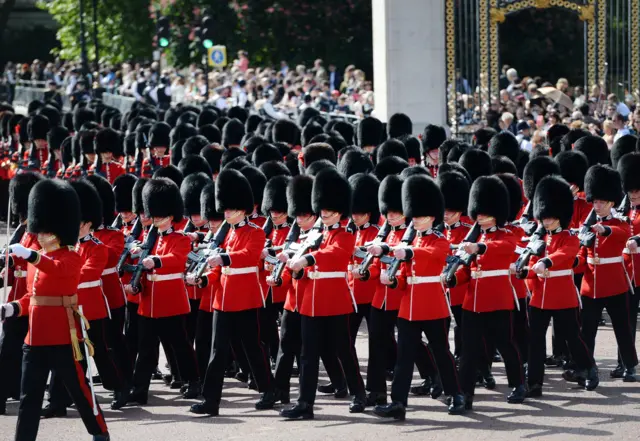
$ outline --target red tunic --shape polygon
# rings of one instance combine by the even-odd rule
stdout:
[[[285,301],[289,286],[270,287],[266,283],[266,279],[271,273],[274,266],[263,261],[261,262],[259,278],[262,285],[262,290],[266,300],[270,292],[272,294],[272,303],[282,303]],[[285,242],[291,227],[287,222],[279,226],[275,226],[270,235],[271,242],[274,247],[282,246]]]
[[[185,285],[187,290],[188,296],[190,300],[200,300],[203,296],[207,290],[207,287],[203,288],[196,285]],[[202,227],[196,231],[205,234],[208,232],[208,228]],[[193,246],[197,246],[198,242],[197,240],[196,242],[192,242],[192,249],[193,251]]]
[[[450,227],[446,225],[446,239],[453,245],[457,245],[461,243],[468,233],[472,226],[471,224],[460,221],[454,224]],[[449,297],[451,306],[455,306],[462,305],[464,298],[468,288],[468,283],[460,283],[453,288],[448,288]],[[450,250],[451,255],[455,254],[457,250]]]
[[[574,197],[574,207],[573,214],[571,222],[570,227],[574,229],[579,229],[582,225],[588,216],[592,208],[592,204],[587,202],[584,198]]]
[[[363,260],[352,255],[348,273],[350,290],[351,289],[358,305],[363,304],[371,304],[375,293],[379,283],[380,270],[377,258],[373,262],[369,267],[369,278],[365,281],[358,279],[354,279],[351,270],[361,264]],[[363,246],[368,242],[373,241],[379,233],[380,227],[367,223],[357,229],[355,247]]]
[[[19,300],[27,293],[27,272],[28,268],[27,261],[13,256],[14,263],[13,268],[10,268],[8,276],[8,283],[12,286],[8,296],[8,302]],[[22,237],[19,243],[25,247],[36,251],[40,250],[41,246],[37,240],[37,234],[25,232]]]
[[[391,311],[395,311],[399,309],[402,298],[404,294],[403,290],[398,288],[394,289],[389,288],[388,286],[378,282],[372,302],[372,306],[378,309],[382,309]],[[399,244],[407,228],[403,225],[402,227],[393,227],[387,238],[385,244],[389,249]],[[378,264],[381,272],[386,271],[387,265],[376,260]]]
[[[123,165],[116,161],[110,161],[112,162],[102,164],[99,174],[107,179],[112,186],[116,178],[121,175],[125,174],[125,169]],[[95,171],[95,165],[91,165],[91,170]]]
[[[624,254],[624,258],[627,269],[627,272],[633,283],[636,287],[640,286],[640,253],[635,253],[631,254],[625,246]],[[630,222],[630,236],[638,236],[640,233],[640,214],[637,207],[629,211],[628,215]]]
[[[310,281],[306,278],[297,279],[293,279],[289,268],[285,268],[282,275],[282,283],[281,287],[288,287],[284,308],[285,309],[292,312],[297,312],[299,307],[301,306],[306,284]],[[304,241],[299,237],[301,237],[309,232],[309,230],[305,231],[301,230],[299,235],[298,244]]]
[[[121,282],[123,286],[131,283],[132,274],[125,271],[121,279]],[[128,304],[129,302],[139,304],[139,296],[135,294],[126,294],[127,302]],[[136,241],[143,242],[149,229],[144,227]],[[130,230],[134,225],[125,225],[122,230],[125,235],[131,234]],[[135,264],[134,259],[129,256],[125,262],[127,264]],[[141,285],[144,287],[146,279],[143,277],[141,280]]]
[[[142,177],[151,178],[153,174],[157,168],[162,168],[167,167],[170,163],[170,155],[166,155],[162,157],[157,157],[155,156],[151,158],[144,158],[142,165]],[[151,160],[153,162],[153,166],[152,164]]]
[[[89,321],[107,318],[108,314],[106,299],[103,292],[100,278],[108,259],[108,251],[107,247],[94,237],[89,235],[79,240],[76,250],[82,258],[83,262],[78,288],[78,305],[82,306],[84,315]]]
[[[109,308],[113,310],[121,307],[126,304],[126,297],[123,285],[118,275],[116,268],[119,259],[124,249],[124,235],[120,230],[110,227],[100,227],[94,232],[94,236],[108,248],[108,260],[102,276],[103,290],[108,302]]]
[[[509,225],[508,227],[514,234],[517,240],[516,249],[512,263],[515,263],[526,247],[528,243],[523,240],[527,237],[523,229],[517,225]],[[528,290],[526,285],[525,280],[517,278],[515,274],[511,274],[511,281],[512,285],[516,292],[518,299],[522,299],[526,298],[528,294]]]

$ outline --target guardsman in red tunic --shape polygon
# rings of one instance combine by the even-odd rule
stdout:
[[[44,180],[35,185],[29,195],[28,216],[28,231],[37,235],[43,251],[35,251],[17,243],[10,247],[11,255],[29,262],[27,278],[28,293],[20,299],[0,307],[0,319],[29,316],[29,330],[24,342],[21,387],[21,398],[15,440],[36,441],[45,386],[50,371],[54,372],[63,382],[76,407],[89,433],[93,435],[94,440],[109,441],[109,434],[103,415],[87,382],[80,362],[92,349],[89,342],[82,342],[79,320],[87,321],[79,312],[77,291],[83,262],[81,257],[74,249],[78,237],[80,221],[80,208],[77,195],[68,183],[57,180]],[[63,220],[58,213],[66,213]]]
[[[114,130],[110,128],[104,128],[97,132],[94,142],[96,155],[100,155],[101,162],[99,171],[96,168],[96,164],[92,165],[92,168],[95,173],[105,178],[112,185],[117,177],[125,174],[125,169],[114,157],[114,153],[121,149],[117,146],[122,143],[120,135]]]
[[[149,146],[151,151],[151,155],[143,160],[142,167],[142,177],[150,178],[159,168],[167,167],[170,163],[169,147],[171,127],[166,122],[156,122],[151,128],[149,135]]]
[[[570,229],[574,206],[572,189],[567,182],[556,176],[550,176],[542,179],[537,186],[533,201],[534,217],[545,226],[545,237],[541,239],[546,243],[544,256],[531,258],[525,274],[533,283],[529,317],[531,329],[528,364],[528,397],[541,397],[544,377],[545,339],[551,317],[568,343],[572,357],[580,372],[579,376],[585,379],[586,390],[595,390],[599,381],[592,355],[580,334],[580,324],[579,295],[573,280],[573,265],[580,246],[580,239]]]
[[[430,124],[425,127],[425,128],[421,138],[421,151],[423,158],[423,162],[432,178],[436,178],[438,174],[439,164],[439,150],[440,146],[447,138],[445,129],[441,126]]]
[[[186,398],[196,398],[200,392],[199,376],[194,349],[189,340],[186,325],[186,319],[190,309],[183,275],[189,251],[191,247],[189,238],[182,233],[174,231],[172,224],[183,216],[183,205],[179,189],[173,182],[165,178],[149,180],[143,187],[142,196],[145,216],[153,220],[153,225],[158,231],[158,237],[149,255],[140,262],[146,273],[145,282],[139,295],[139,352],[135,367],[133,382],[134,386],[130,401],[145,405],[147,401],[151,376],[157,364],[158,339],[162,340],[165,346],[170,346],[174,354],[182,380],[188,384],[183,395]],[[135,288],[127,285],[127,292],[135,293]]]
[[[97,131],[93,129],[89,130],[85,130],[81,131],[76,134],[76,146],[73,148],[78,150],[74,154],[76,157],[76,164],[71,174],[71,179],[76,180],[86,176],[90,175],[91,167],[96,161],[96,155],[94,147],[94,141]]]
[[[159,168],[153,173],[153,178],[167,178],[171,180],[179,187],[181,186],[184,176],[181,170],[173,164],[170,164],[165,167]],[[174,222],[173,227],[175,231],[183,231],[186,226],[188,222],[188,218],[182,216],[181,220]]]
[[[60,176],[57,173],[63,168],[62,157],[62,143],[70,136],[68,131],[64,126],[51,127],[47,135],[48,147],[49,151],[48,158],[42,165],[42,173],[46,176],[51,178]]]
[[[640,233],[640,154],[636,153],[631,153],[623,156],[618,163],[618,170],[621,175],[624,190],[629,201],[629,213],[624,213],[629,219],[631,236],[624,251],[624,256],[627,267],[627,273],[631,279],[634,289],[633,294],[630,299],[630,306],[629,311],[634,343],[635,344],[637,321],[638,305],[640,301],[640,293],[637,289],[640,284],[640,255],[638,248]],[[619,356],[618,365],[615,370],[610,373],[612,378],[623,378],[624,374],[624,367]]]
[[[390,352],[395,348],[394,329],[401,300],[404,294],[402,289],[389,285],[378,283],[372,302],[370,316],[368,324],[369,332],[369,357],[367,367],[367,381],[366,388],[370,396],[378,398],[378,405],[386,399],[386,374],[387,362],[393,361],[395,364],[395,358],[388,360]],[[408,221],[403,213],[401,196],[402,180],[398,175],[389,175],[381,182],[378,193],[378,200],[380,211],[385,217],[391,228],[389,235],[384,243],[370,245],[367,251],[377,257],[391,254],[391,249],[399,244],[406,230]],[[380,273],[380,281],[387,268],[386,264],[377,261],[373,270]]]
[[[28,130],[29,138],[32,143],[31,149],[26,154],[26,169],[28,170],[37,171],[42,173],[42,167],[48,159],[47,133],[49,132],[50,126],[48,118],[43,115],[38,114],[31,117],[28,126]]]
[[[200,199],[203,188],[212,181],[208,176],[202,173],[188,175],[183,181],[180,187],[181,196],[183,200],[184,208],[184,214],[188,221],[187,225],[183,231],[191,241],[193,247],[203,242],[205,236],[209,230],[207,224],[207,220],[201,217],[201,208]],[[190,342],[193,344],[196,335],[197,319],[202,296],[206,289],[193,285],[187,285],[187,291],[189,299],[190,311],[187,320],[187,329]]]
[[[520,355],[512,332],[513,310],[517,300],[511,281],[510,267],[516,247],[516,238],[513,233],[504,228],[509,212],[509,192],[497,176],[484,176],[476,179],[471,188],[469,207],[469,215],[482,227],[482,235],[477,243],[464,242],[460,245],[468,254],[476,256],[469,267],[461,266],[455,274],[454,284],[469,282],[467,293],[463,302],[463,348],[460,370],[462,389],[466,396],[466,406],[468,410],[472,408],[478,365],[484,358],[483,338],[494,342],[503,358],[509,383],[515,387],[506,400],[510,403],[522,403],[526,397],[525,379]]]
[[[258,227],[263,228],[268,218],[264,217],[268,214],[261,215],[261,210],[264,190],[267,180],[266,176],[257,168],[252,166],[245,166],[240,171],[247,179],[251,185],[254,201],[254,210],[249,216],[249,221],[257,225]]]
[[[450,352],[448,339],[449,321],[451,314],[447,298],[441,279],[441,273],[446,261],[450,246],[444,235],[433,229],[434,225],[440,225],[444,216],[444,198],[435,181],[427,176],[416,175],[408,178],[403,182],[402,191],[403,213],[407,218],[411,218],[416,232],[416,236],[411,246],[401,245],[393,248],[394,256],[404,262],[398,275],[391,278],[385,275],[381,281],[386,284],[394,284],[405,292],[401,302],[398,318],[398,355],[392,384],[391,403],[374,407],[374,413],[379,416],[404,420],[417,347],[421,344],[422,333],[428,338],[430,349],[434,354],[445,393],[453,398],[449,408],[449,414],[460,414],[465,412],[465,400],[462,393],[454,358]]]
[[[292,272],[297,273],[304,271],[304,277],[309,279],[300,307],[302,344],[300,374],[300,393],[297,404],[293,407],[281,411],[281,416],[290,419],[306,419],[313,418],[313,406],[315,400],[320,356],[324,347],[328,345],[334,346],[342,365],[350,392],[354,397],[349,407],[350,413],[363,413],[366,405],[365,387],[359,370],[357,354],[350,333],[349,317],[357,308],[354,297],[349,285],[346,271],[352,256],[355,244],[355,231],[341,225],[341,219],[350,216],[352,203],[351,188],[347,179],[334,169],[328,168],[318,173],[314,180],[312,195],[312,207],[314,212],[319,213],[324,227],[323,237],[319,248],[301,257],[289,260],[288,265]]]
[[[0,341],[0,415],[6,413],[6,401],[10,396],[19,399],[20,391],[22,348],[29,324],[27,315],[2,322],[3,337]],[[24,172],[13,177],[9,184],[9,196],[11,203],[11,213],[18,216],[19,224],[12,237],[9,244],[19,243],[25,247],[36,251],[40,249],[36,234],[27,232],[27,211],[30,189],[42,179],[42,175],[36,172]],[[17,301],[27,293],[27,262],[22,259],[14,258],[9,258],[9,266],[4,263],[5,256],[0,256],[5,271],[9,271],[7,281],[11,288],[8,297],[8,302]]]
[[[592,243],[583,244],[579,258],[579,268],[584,268],[584,275],[580,291],[583,305],[582,318],[582,336],[591,352],[594,353],[596,334],[603,309],[606,308],[614,329],[620,355],[625,368],[624,375],[625,381],[635,381],[635,367],[638,361],[629,318],[629,298],[632,286],[624,264],[623,251],[631,234],[628,219],[612,215],[612,208],[621,201],[622,185],[619,173],[607,166],[595,165],[590,168],[585,179],[586,200],[592,202],[599,221],[592,227],[595,237]]]
[[[575,229],[579,229],[589,214],[592,208],[592,204],[588,202],[581,196],[584,191],[584,181],[589,165],[587,158],[581,151],[573,150],[569,150],[558,154],[555,158],[556,162],[559,164],[562,176],[569,184],[574,195],[573,204],[573,213],[570,228]]]
[[[271,253],[275,255],[274,248],[282,248],[291,228],[291,223],[288,217],[287,210],[286,189],[290,178],[286,176],[277,176],[268,181],[264,189],[261,211],[270,218],[273,228],[265,240],[270,242],[270,247],[263,249],[261,257],[265,257]],[[265,297],[265,307],[262,311],[261,318],[261,326],[263,342],[268,351],[273,364],[275,365],[280,344],[277,320],[283,309],[288,287],[269,286],[266,280],[275,266],[264,261],[260,273],[260,280],[263,285],[263,293]]]
[[[202,392],[205,401],[192,406],[190,412],[218,416],[224,377],[232,334],[237,334],[246,353],[253,377],[262,396],[255,406],[259,410],[272,408],[278,399],[266,351],[262,345],[259,324],[259,309],[265,306],[261,283],[258,277],[261,251],[264,247],[265,236],[263,230],[247,220],[247,215],[255,209],[250,183],[238,170],[228,169],[221,172],[216,180],[215,197],[217,210],[225,213],[225,221],[231,225],[231,230],[227,237],[224,252],[214,254],[207,262],[214,269],[209,277],[208,283],[218,283],[217,276],[221,287],[216,293],[213,304],[214,311],[212,352],[206,374]],[[214,270],[221,266],[220,273]]]

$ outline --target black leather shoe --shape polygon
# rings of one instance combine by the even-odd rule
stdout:
[[[550,367],[562,367],[564,362],[563,358],[560,356],[553,355],[548,357],[547,357],[544,362],[545,366]]]
[[[534,385],[529,385],[529,388],[526,395],[529,398],[538,398],[542,396],[542,385],[538,384],[532,384]]]
[[[263,410],[272,409],[279,400],[280,398],[280,393],[276,390],[272,390],[274,391],[269,391],[262,394],[261,398],[255,403],[256,410]]]
[[[126,406],[129,399],[130,389],[128,388],[123,388],[123,389],[116,391],[114,395],[114,399],[111,403],[110,408],[113,410],[118,410]]]
[[[355,396],[349,406],[349,412],[352,413],[363,413],[365,409],[366,405],[366,398],[363,394],[363,396]]]
[[[110,441],[110,436],[108,432],[103,433],[98,435],[93,435],[92,440],[95,441]]]
[[[369,392],[366,397],[366,405],[367,407],[371,407],[379,405],[386,405],[387,403],[387,397],[386,393],[374,392]]]
[[[585,382],[585,386],[584,386],[586,390],[591,391],[595,390],[599,384],[599,379],[597,367],[593,366],[594,367],[590,368],[587,374]]]
[[[51,405],[48,405],[43,408],[41,412],[41,416],[43,419],[58,418],[67,416],[67,411],[65,407],[51,407]]]
[[[173,380],[170,385],[170,389],[181,389],[184,384],[185,384],[183,381],[179,380]]]
[[[465,413],[466,408],[465,403],[465,398],[463,394],[458,394],[453,396],[448,408],[448,413],[453,415],[457,415]]]
[[[566,370],[562,373],[562,377],[565,381],[573,383],[577,383],[584,388],[586,380],[586,371]]]
[[[187,386],[187,388],[182,394],[183,398],[188,399],[195,399],[199,397],[201,393],[202,387],[200,381],[190,381]]]
[[[344,386],[344,387],[337,389],[333,392],[334,398],[339,399],[340,399],[344,398],[348,396],[348,390],[347,386]]]
[[[148,401],[148,391],[138,391],[134,390],[134,391],[130,393],[128,398],[127,403],[137,403],[141,405],[146,405]]]
[[[507,399],[507,402],[511,404],[518,404],[523,403],[526,397],[526,388],[524,385],[520,385],[516,387],[515,387],[509,395]]]
[[[498,363],[502,362],[503,361],[501,355],[496,351],[493,357],[492,361]]]
[[[163,375],[159,370],[157,367],[156,368],[153,374],[152,375],[152,380],[163,380]]]
[[[374,414],[380,417],[385,418],[392,418],[398,420],[405,420],[406,414],[406,410],[403,404],[399,402],[395,401],[389,404],[381,406],[376,406],[373,411]]]
[[[636,376],[636,371],[635,367],[630,369],[625,369],[624,373],[623,382],[635,382],[637,381]]]
[[[465,400],[465,410],[470,411],[468,410],[473,410],[473,406],[474,396],[465,394],[464,396]]]
[[[305,420],[314,418],[313,406],[305,402],[298,402],[296,405],[290,408],[281,410],[280,416],[287,419],[301,419]]]
[[[318,393],[329,394],[333,394],[336,390],[333,384],[329,383],[329,384],[322,385],[318,385],[317,389]]]
[[[618,364],[614,370],[610,371],[610,378],[623,378],[625,369],[623,365],[622,364]]]
[[[219,410],[218,406],[212,403],[206,401],[202,401],[202,402],[195,404],[191,406],[189,412],[199,415],[219,416]]]
[[[437,399],[441,396],[443,392],[443,388],[441,380],[439,376],[437,376],[433,379],[432,386],[430,391],[430,395],[432,399]]]
[[[496,383],[495,379],[491,373],[490,372],[483,375],[483,385],[486,389],[490,390],[494,390],[496,386]]]
[[[258,387],[257,384],[252,376],[251,377],[250,375],[249,380],[247,387],[252,390],[258,391]]]
[[[416,386],[412,386],[410,389],[410,393],[417,396],[424,396],[429,394],[431,390],[432,384],[431,378],[427,376],[427,378],[423,380],[420,384]]]
[[[245,373],[241,371],[238,371],[235,375],[235,379],[243,383],[248,383],[249,379],[248,375]]]

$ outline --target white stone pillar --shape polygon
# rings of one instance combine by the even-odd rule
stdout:
[[[384,122],[393,114],[401,111],[410,116],[414,124],[414,134],[421,133],[427,123],[446,125],[446,77],[445,24],[445,0],[372,0],[375,115]]]

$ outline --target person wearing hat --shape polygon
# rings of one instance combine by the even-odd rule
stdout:
[[[87,380],[77,373],[83,371],[80,362],[84,357],[80,320],[86,321],[78,309],[77,289],[80,281],[83,259],[74,249],[78,240],[81,218],[80,205],[77,194],[68,183],[58,180],[43,180],[34,185],[29,195],[27,228],[29,232],[36,235],[42,251],[36,251],[21,244],[10,245],[10,255],[28,262],[26,283],[29,291],[21,298],[0,306],[0,320],[29,316],[29,328],[23,349],[20,413],[17,422],[15,438],[22,440],[35,440],[39,428],[45,384],[50,372],[54,372],[62,381],[85,425],[94,440],[109,441],[109,435],[103,414],[90,389]],[[87,353],[91,351],[90,342],[85,341]],[[65,213],[64,219],[59,216],[61,212]]]
[[[573,265],[580,246],[579,238],[569,230],[573,208],[573,194],[569,184],[558,176],[547,176],[542,179],[536,188],[533,200],[535,218],[545,227],[544,236],[539,240],[544,240],[546,245],[543,257],[532,256],[525,274],[533,283],[529,312],[530,330],[530,339],[528,363],[528,397],[542,397],[545,363],[545,343],[548,326],[551,317],[568,344],[572,357],[580,372],[579,376],[585,379],[585,389],[594,390],[598,384],[598,376],[591,353],[580,334],[580,322],[579,299],[573,280]]]
[[[449,409],[449,414],[460,414],[465,412],[465,399],[462,393],[454,359],[449,349],[448,336],[450,310],[440,275],[449,253],[449,243],[443,234],[433,228],[443,222],[444,212],[444,198],[435,181],[427,176],[417,175],[407,178],[402,185],[402,199],[403,213],[407,218],[411,218],[417,234],[411,246],[400,245],[393,248],[394,256],[404,262],[397,276],[391,277],[385,274],[381,275],[381,282],[386,285],[406,290],[408,295],[403,296],[398,315],[398,354],[391,391],[391,403],[374,407],[374,413],[378,416],[404,420],[415,358],[416,348],[421,342],[422,332],[427,336],[430,348],[433,353],[446,395],[453,397]]]
[[[441,126],[430,124],[425,127],[421,140],[421,151],[423,158],[423,162],[434,179],[437,177],[439,164],[439,147],[447,138],[445,129]]]
[[[201,281],[187,280],[191,283],[197,283],[203,286],[219,281],[221,287],[216,294],[213,303],[213,319],[214,327],[211,358],[208,365],[202,392],[205,400],[190,407],[192,413],[218,416],[228,352],[228,348],[234,334],[239,338],[247,357],[253,377],[262,396],[255,406],[259,410],[272,408],[278,399],[268,359],[261,340],[259,321],[259,310],[264,307],[264,299],[258,273],[261,253],[264,247],[265,239],[264,231],[249,220],[248,216],[255,210],[252,188],[247,178],[237,170],[226,169],[220,172],[216,181],[215,196],[217,210],[224,213],[225,220],[232,228],[225,244],[225,251],[215,254],[208,259],[208,264],[213,270]]]
[[[364,152],[371,156],[376,148],[382,141],[384,129],[382,122],[376,118],[368,116],[361,120],[357,126],[357,136],[358,144]]]
[[[113,155],[119,151],[118,144],[121,144],[121,138],[117,131],[110,128],[105,128],[98,131],[94,140],[94,147],[99,159],[92,167],[93,172],[107,179],[109,184],[113,184],[116,178],[124,174],[125,170],[124,166],[115,159]]]
[[[167,154],[169,150],[171,128],[166,122],[157,122],[150,128],[148,144],[150,149],[150,155],[143,160],[141,173],[143,177],[151,178],[152,176],[158,169],[166,167],[170,164],[171,156]]]
[[[478,364],[483,358],[484,346],[483,342],[484,338],[494,341],[504,360],[509,383],[513,388],[507,399],[507,403],[522,403],[526,396],[525,379],[521,359],[511,328],[514,307],[517,301],[511,284],[509,268],[513,260],[517,239],[513,233],[503,228],[509,215],[509,193],[503,182],[496,176],[481,176],[475,180],[470,191],[468,211],[472,219],[480,225],[482,233],[477,243],[464,242],[459,245],[466,252],[475,257],[470,266],[461,266],[448,286],[453,288],[459,283],[470,283],[464,300],[462,318],[464,324],[462,340],[463,346],[460,370],[462,389],[466,396],[466,407],[468,411],[472,408],[477,375]]]
[[[6,413],[6,402],[9,397],[19,399],[20,391],[22,348],[29,324],[28,317],[24,316],[11,320],[3,321],[2,326],[3,336],[0,342],[0,415]],[[28,204],[30,192],[34,185],[43,179],[41,174],[34,172],[25,172],[15,176],[9,183],[9,198],[11,205],[11,212],[18,217],[19,223],[10,240],[10,244],[18,243],[29,249],[40,250],[40,245],[37,240],[37,235],[27,231]],[[12,258],[7,266],[2,260],[2,264],[9,272],[7,279],[11,287],[8,297],[9,302],[21,299],[27,292],[26,278],[27,274],[27,263],[24,259]]]
[[[189,238],[183,234],[174,230],[173,224],[182,218],[184,209],[180,191],[176,184],[166,178],[150,179],[143,187],[142,196],[145,217],[151,219],[158,233],[158,237],[150,255],[139,263],[147,270],[146,281],[139,293],[130,285],[125,286],[126,292],[139,295],[138,323],[139,339],[138,355],[133,378],[133,389],[129,400],[143,405],[147,403],[151,376],[157,363],[158,339],[162,340],[164,346],[169,346],[174,354],[181,379],[187,383],[187,387],[183,394],[183,398],[196,398],[200,393],[199,375],[194,350],[186,331],[186,319],[190,309],[183,274],[188,254],[191,248]]]
[[[349,315],[357,310],[355,299],[349,288],[346,269],[353,253],[356,237],[351,226],[342,226],[341,221],[351,215],[352,193],[348,180],[333,169],[325,169],[315,176],[312,192],[312,207],[314,212],[319,213],[323,228],[323,236],[319,248],[303,256],[290,259],[287,264],[293,273],[305,273],[301,276],[310,280],[305,288],[300,307],[302,341],[300,379],[300,393],[296,406],[282,410],[280,415],[288,419],[306,419],[313,418],[313,407],[315,400],[318,377],[319,359],[324,347],[328,345],[333,346],[342,365],[350,392],[354,397],[349,407],[350,414],[364,412],[366,400],[364,383],[360,374],[357,355],[354,344],[349,335]]]
[[[41,173],[48,177],[56,177],[58,173],[63,167],[61,147],[63,142],[69,135],[69,134],[66,128],[62,126],[57,126],[51,128],[47,135],[48,147],[49,151],[47,160],[42,164]]]
[[[589,167],[588,160],[584,153],[574,150],[570,150],[559,153],[555,158],[556,162],[559,164],[562,177],[568,182],[574,195],[573,212],[570,228],[575,229],[579,229],[588,216],[592,208],[592,204],[586,201],[584,197],[584,190],[585,176]]]
[[[530,131],[531,129],[527,121],[521,120],[516,124],[517,135],[516,137],[519,144],[520,149],[524,151],[531,152],[532,150],[531,136]]]
[[[48,158],[47,137],[50,128],[48,118],[43,115],[38,114],[31,117],[27,127],[28,135],[32,145],[27,155],[27,161],[26,170],[41,171],[42,166]]]
[[[97,131],[93,129],[89,130],[84,130],[77,132],[75,138],[74,155],[76,158],[76,163],[71,175],[71,180],[76,180],[89,175],[90,168],[96,159],[96,156],[94,148],[94,141]]]

